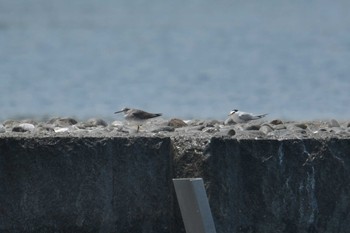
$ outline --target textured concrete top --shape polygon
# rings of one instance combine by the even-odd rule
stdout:
[[[9,120],[5,121],[0,124],[0,137],[102,137],[192,137],[199,138],[228,137],[238,139],[271,139],[282,140],[286,139],[323,138],[350,138],[350,121],[346,121],[340,122],[336,120],[312,121],[296,121],[268,120],[252,121],[248,123],[243,123],[237,124],[233,122],[226,122],[215,120],[190,120],[172,119],[168,120],[164,119],[155,119],[145,122],[137,133],[137,125],[123,121],[115,121],[108,123],[101,119],[90,119],[86,121],[78,121],[72,118],[54,118],[44,122],[39,122],[32,120]]]

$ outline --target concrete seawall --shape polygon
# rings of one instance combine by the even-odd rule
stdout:
[[[166,233],[184,232],[171,179],[175,177],[203,177],[217,230],[217,232],[303,232],[347,232],[350,227],[350,139],[302,139],[270,140],[238,139],[227,137],[159,137],[155,136],[121,137],[19,137],[0,137],[0,232],[140,232],[149,233],[153,232]]]

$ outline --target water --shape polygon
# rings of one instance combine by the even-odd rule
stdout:
[[[100,0],[0,0],[0,119],[19,117],[70,116],[82,119],[93,117],[114,118],[113,112],[125,106],[140,108],[155,112],[161,112],[167,117],[225,119],[229,111],[235,108],[245,111],[260,113],[269,113],[269,117],[297,120],[336,118],[349,120],[350,74],[350,4],[349,0],[325,1],[320,0],[298,1],[189,0],[185,1],[158,0],[154,1]]]

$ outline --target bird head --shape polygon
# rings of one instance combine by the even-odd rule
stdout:
[[[119,113],[124,112],[124,113],[130,110],[131,109],[126,107],[124,108],[119,111],[114,112],[115,114]]]
[[[235,109],[231,111],[230,112],[228,115],[232,115],[236,113],[237,112],[239,111],[236,109]]]

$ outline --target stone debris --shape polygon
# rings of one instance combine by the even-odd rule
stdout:
[[[263,132],[263,133],[267,134],[274,131],[274,128],[268,124],[264,124],[260,127],[259,131]]]
[[[283,121],[277,119],[269,122],[265,121],[257,121],[249,123],[227,124],[229,123],[216,120],[183,120],[176,118],[169,120],[159,119],[155,121],[146,122],[140,126],[140,132],[136,132],[137,125],[131,122],[119,121],[108,122],[99,118],[93,118],[79,122],[75,119],[67,117],[57,117],[45,122],[38,122],[31,120],[6,120],[0,124],[0,129],[1,137],[13,135],[20,132],[22,136],[49,136],[55,134],[62,136],[68,134],[72,136],[87,137],[106,137],[125,136],[129,134],[135,136],[151,136],[155,135],[167,137],[177,137],[183,135],[187,136],[206,137],[224,136],[240,139],[278,139],[301,138],[328,138],[332,137],[341,138],[346,138],[350,137],[350,121],[342,122],[333,119],[324,121],[304,121],[300,122],[294,121]]]
[[[108,125],[108,123],[102,119],[96,118],[92,118],[90,119],[85,122],[81,122],[79,126],[78,127],[84,128],[89,127],[107,127]]]
[[[261,126],[259,125],[247,125],[249,126],[245,127],[245,130],[259,130]]]
[[[6,131],[5,127],[1,124],[0,125],[0,133],[5,133]]]
[[[340,127],[340,125],[337,120],[333,119],[332,119],[328,122],[328,126],[332,128],[333,127]]]
[[[65,127],[77,124],[78,123],[75,119],[67,117],[60,118],[62,117],[56,117],[58,118],[53,118],[48,121],[47,123],[53,125],[54,125],[58,127]]]
[[[282,121],[278,119],[274,119],[276,120],[272,120],[270,123],[270,124],[275,125],[279,125],[283,124],[283,121]]]
[[[13,127],[12,131],[15,132],[30,132],[34,131],[35,127],[33,124],[27,123],[22,123],[18,125]]]
[[[302,129],[306,129],[308,126],[304,123],[298,123],[293,125],[295,126]]]
[[[183,120],[175,118],[171,119],[168,123],[168,126],[175,127],[173,128],[178,128],[187,126],[187,125]]]

